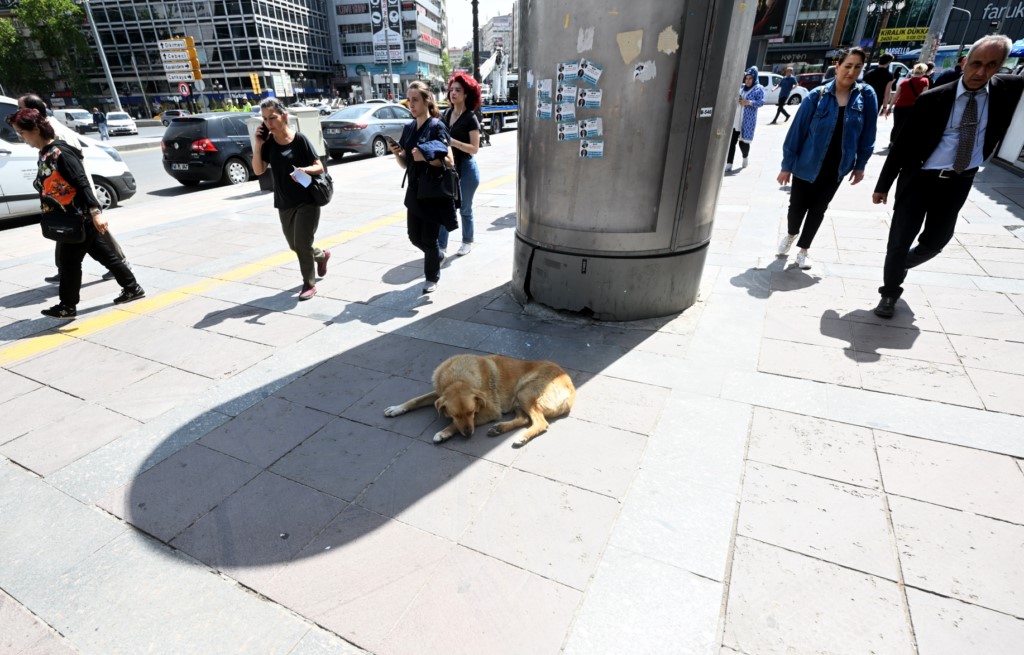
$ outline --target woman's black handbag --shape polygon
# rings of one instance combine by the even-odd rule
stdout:
[[[442,162],[442,167],[436,167],[428,165],[421,166],[417,179],[417,199],[422,200],[454,200],[457,207],[461,202],[460,187],[460,182],[458,174],[454,168],[450,168]]]
[[[308,187],[314,203],[321,207],[325,206],[330,203],[334,190],[334,184],[330,173],[325,170],[323,173],[312,176],[312,181]]]
[[[85,218],[79,214],[56,211],[49,211],[42,214],[40,222],[42,233],[45,238],[61,243],[76,244],[83,243],[86,239],[86,233]]]

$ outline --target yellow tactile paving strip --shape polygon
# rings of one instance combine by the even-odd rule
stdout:
[[[55,331],[26,337],[0,349],[0,368],[62,346],[76,339],[84,337],[194,297],[226,283],[241,281],[267,270],[287,264],[294,259],[294,253],[289,250],[273,254],[256,261],[216,275],[195,283],[136,301],[125,308],[116,307],[89,318],[78,319]],[[347,242],[364,235],[405,220],[406,214],[404,210],[372,221],[356,229],[346,230],[317,241],[317,245],[323,248],[330,248]],[[503,185],[516,179],[516,175],[506,175],[480,185],[478,192]]]

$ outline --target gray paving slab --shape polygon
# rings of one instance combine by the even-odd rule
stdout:
[[[760,655],[788,654],[794,652],[848,654],[881,653],[900,655],[914,653],[912,636],[905,620],[905,612],[896,583],[738,536],[733,564],[723,644],[742,653],[756,653]]]
[[[0,404],[5,419],[0,426],[0,444],[5,444],[23,435],[78,411],[87,406],[86,401],[48,387],[38,387]]]
[[[294,557],[340,513],[348,503],[268,472],[263,472],[232,494],[176,537],[170,544],[251,587],[257,587],[275,575],[283,565]]]
[[[645,435],[652,434],[671,390],[667,388],[620,379],[605,375],[576,376],[577,396],[570,414],[575,418]]]
[[[1021,380],[1022,376],[980,369],[967,368],[966,370],[987,409],[992,411],[1018,415],[1024,415],[1024,390],[1021,386]]]
[[[623,653],[642,655],[660,655],[668,652],[690,655],[717,655],[723,585],[636,553],[611,546],[607,550],[575,620],[563,652],[567,655],[617,655]]]
[[[347,501],[353,501],[375,480],[379,477],[398,456],[413,444],[410,439],[387,431],[344,419],[335,419],[276,462],[270,467],[274,473]]]
[[[919,653],[931,655],[960,655],[966,653],[983,653],[993,655],[1012,655],[1024,641],[1024,620],[986,609],[950,598],[909,588],[907,594]]]
[[[164,542],[168,542],[260,473],[260,468],[197,444],[191,444],[140,475],[99,502],[99,506]]]
[[[505,472],[503,466],[430,444],[412,441],[369,486],[357,502],[362,507],[452,541],[457,541],[492,494]]]
[[[262,401],[201,438],[199,442],[205,446],[262,468],[266,468],[328,423],[332,418],[330,414],[311,409],[279,398],[272,397]]]
[[[337,416],[388,378],[387,374],[345,363],[335,356],[293,381],[284,386],[275,393],[276,397],[329,414]]]
[[[19,375],[5,369],[0,369],[0,407],[4,403],[34,390],[38,389],[43,385],[22,375]]]
[[[908,585],[1016,616],[1024,618],[1024,558],[1018,557],[1024,540],[1024,527],[968,513],[903,498],[891,497],[889,501],[904,577]]]
[[[370,390],[366,395],[342,412],[341,416],[350,420],[411,437],[418,437],[437,421],[436,411],[431,407],[421,408],[393,418],[384,416],[384,409],[429,392],[432,387],[427,383],[396,377],[392,377]]]
[[[0,651],[9,655],[75,655],[76,651],[59,635],[10,596],[0,590],[0,625],[4,626],[3,634],[0,634]]]
[[[125,387],[112,392],[105,388],[106,394],[97,399],[98,403],[118,413],[143,422],[150,421],[179,406],[187,404],[215,383],[209,378],[171,367],[163,367],[153,374],[136,381]]]
[[[585,588],[597,565],[620,507],[614,499],[516,470],[509,470],[502,479],[482,509],[459,540],[460,544],[579,590]]]

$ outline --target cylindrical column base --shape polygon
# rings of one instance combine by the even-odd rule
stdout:
[[[598,320],[626,321],[664,316],[680,312],[696,302],[708,244],[683,252],[660,256],[619,257],[571,254],[548,250],[528,243],[517,234],[515,244],[512,283],[513,296],[522,304],[532,300],[556,309],[588,313]]]

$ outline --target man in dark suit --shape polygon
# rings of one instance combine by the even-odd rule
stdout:
[[[1011,40],[1003,35],[989,35],[973,44],[959,81],[929,90],[918,98],[906,123],[886,159],[872,197],[874,204],[886,203],[891,185],[898,179],[884,267],[884,285],[878,290],[882,298],[873,313],[883,318],[892,317],[909,269],[926,262],[939,254],[952,238],[958,214],[966,200],[980,165],[996,151],[1006,132],[1024,88],[1024,77],[996,74],[1010,52]]]

